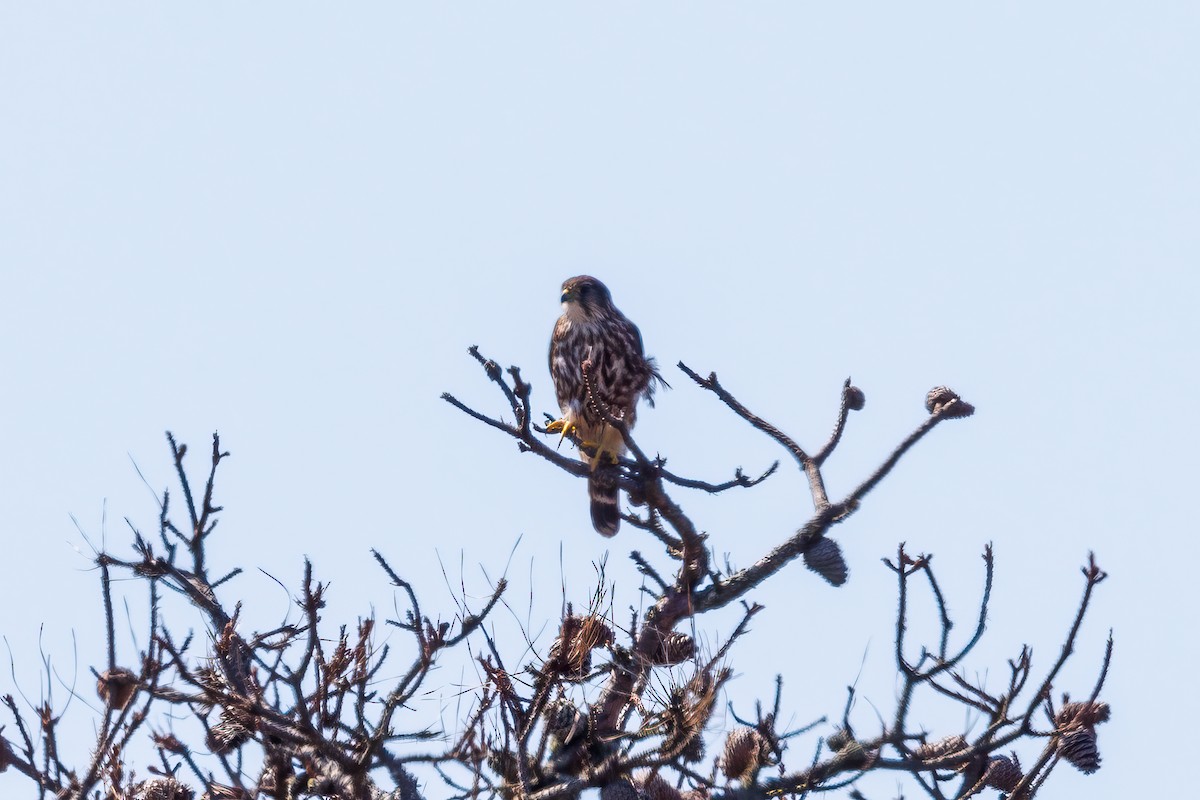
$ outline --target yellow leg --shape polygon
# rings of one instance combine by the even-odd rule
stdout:
[[[580,447],[594,448],[596,451],[595,455],[590,461],[590,467],[593,472],[604,457],[609,464],[615,466],[619,464],[619,458],[615,453],[608,451],[601,451],[598,444],[593,442],[584,442]]]

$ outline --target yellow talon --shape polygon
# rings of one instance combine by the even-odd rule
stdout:
[[[608,462],[614,466],[619,464],[619,456],[614,452],[607,450],[602,450],[603,441],[580,440],[578,444],[580,451],[589,451],[594,455],[589,459],[593,470],[603,457],[607,457]],[[557,447],[561,447],[562,442],[569,434],[579,435],[579,427],[565,418],[561,418],[548,423],[545,429],[547,434],[559,433],[560,435]]]
[[[566,438],[568,434],[576,430],[577,426],[564,419],[559,419],[548,424],[546,427],[546,433],[560,433],[560,437],[556,447],[561,447],[562,441]]]

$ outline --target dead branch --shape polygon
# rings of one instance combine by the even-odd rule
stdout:
[[[214,434],[203,492],[193,492],[184,445],[167,437],[186,519],[178,524],[164,491],[155,543],[133,528],[132,555],[97,555],[107,652],[94,672],[102,707],[89,753],[62,753],[58,732],[63,712],[47,702],[24,709],[8,694],[2,704],[12,732],[0,728],[0,772],[11,765],[39,797],[122,799],[289,798],[318,796],[348,800],[420,800],[427,780],[440,786],[431,796],[567,799],[594,788],[607,800],[643,796],[664,800],[745,800],[843,791],[856,798],[861,776],[884,771],[908,776],[912,785],[935,800],[997,790],[1014,799],[1035,797],[1060,762],[1090,773],[1100,767],[1095,730],[1111,713],[1100,697],[1113,656],[1111,633],[1093,685],[1055,707],[1051,694],[1077,646],[1083,621],[1104,573],[1089,555],[1083,594],[1056,660],[1038,674],[1028,646],[1009,662],[1000,689],[969,678],[968,662],[984,637],[996,563],[990,544],[984,549],[982,589],[973,625],[960,634],[930,554],[911,555],[902,543],[885,563],[897,582],[894,661],[900,689],[890,714],[855,720],[853,688],[843,709],[792,731],[781,729],[783,675],[776,680],[773,697],[727,732],[711,729],[741,641],[763,608],[748,596],[798,557],[835,587],[847,581],[848,566],[831,534],[896,467],[903,455],[944,420],[969,416],[975,409],[944,386],[929,391],[926,417],[854,486],[832,498],[822,468],[849,432],[850,412],[864,409],[864,392],[845,380],[829,438],[814,452],[748,408],[710,373],[706,378],[680,363],[693,382],[788,452],[806,481],[814,508],[797,519],[795,531],[739,570],[713,566],[709,537],[674,494],[686,489],[714,494],[755,486],[780,472],[778,460],[753,478],[736,468],[730,481],[707,481],[668,471],[664,457],[649,458],[626,424],[596,393],[590,360],[581,369],[591,410],[621,435],[629,456],[603,467],[639,510],[620,515],[661,548],[660,555],[633,550],[650,606],[631,609],[626,629],[617,625],[602,565],[592,595],[566,608],[548,645],[526,634],[515,658],[486,624],[507,588],[503,578],[476,610],[459,597],[455,616],[430,616],[415,588],[379,550],[371,552],[402,611],[382,624],[400,640],[381,645],[374,615],[337,625],[324,620],[329,589],[307,558],[293,596],[299,617],[252,631],[236,598],[245,565],[220,565],[216,479],[226,453]],[[443,394],[448,403],[566,474],[587,480],[593,468],[546,442],[546,428],[532,423],[532,389],[515,366],[505,369],[473,347],[468,352],[499,391],[511,423]],[[465,710],[452,729],[434,728],[411,712],[439,665],[453,653],[469,654],[478,682],[461,688]],[[141,587],[150,603],[145,652],[124,658],[113,631],[115,587]],[[933,735],[912,725],[913,709],[935,696],[983,718],[981,730]],[[742,617],[713,652],[704,652],[696,632],[703,615],[742,602]],[[912,593],[929,592],[936,635],[926,644],[912,642]],[[178,633],[165,595],[199,611],[205,627],[197,636]],[[137,783],[125,753],[149,736],[158,762],[141,768],[155,777]],[[706,746],[722,735],[724,746],[706,756]]]

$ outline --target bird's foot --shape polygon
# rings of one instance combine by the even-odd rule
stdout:
[[[550,422],[546,427],[547,434],[560,433],[559,440],[557,446],[560,447],[563,440],[571,433],[577,430],[577,426],[563,418]]]
[[[593,442],[585,442],[581,444],[581,449],[590,449],[595,450],[595,454],[590,463],[591,470],[595,471],[600,464],[603,463],[612,466],[617,466],[620,462],[617,454],[609,451],[602,451],[598,449],[598,444]]]

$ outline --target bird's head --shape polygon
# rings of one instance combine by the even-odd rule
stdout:
[[[567,279],[562,285],[561,298],[564,314],[574,321],[591,321],[612,307],[611,295],[608,289],[602,282],[590,276],[583,275]]]

